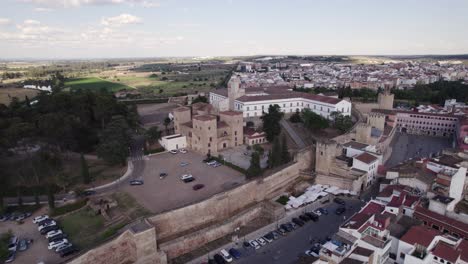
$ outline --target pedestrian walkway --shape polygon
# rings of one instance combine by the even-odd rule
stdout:
[[[286,120],[282,119],[280,122],[281,125],[287,132],[298,147],[300,149],[302,149],[306,147],[306,145],[304,141],[302,139],[290,125]]]

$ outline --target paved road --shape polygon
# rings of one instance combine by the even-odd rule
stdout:
[[[452,139],[439,137],[435,137],[419,135],[414,135],[398,132],[395,133],[392,144],[392,152],[391,156],[387,161],[385,165],[390,168],[404,161],[414,158],[429,157],[437,153],[446,148],[452,147]]]
[[[344,222],[344,219],[349,217],[360,209],[365,203],[356,199],[347,200],[347,207],[352,206],[352,209],[348,209],[344,215],[337,216],[334,212],[338,205],[334,203],[332,203],[326,206],[330,214],[321,216],[319,222],[309,222],[303,227],[296,230],[284,237],[282,237],[258,250],[246,250],[242,248],[240,251],[243,256],[240,260],[236,261],[236,263],[250,264],[259,263],[293,263],[298,260],[299,256],[304,255],[304,252],[312,247],[310,240],[313,239],[324,239],[328,236],[331,236],[338,231],[338,227]]]
[[[306,145],[304,141],[302,139],[290,125],[286,120],[282,119],[280,122],[281,125],[287,132],[291,137],[300,150],[306,147]]]

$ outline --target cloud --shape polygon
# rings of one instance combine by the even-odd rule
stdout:
[[[84,6],[89,5],[116,5],[120,4],[135,5],[140,5],[144,7],[156,7],[160,5],[154,0],[16,0],[17,2],[28,3],[38,5],[44,7],[44,6],[51,7],[60,7],[67,8]]]
[[[121,14],[121,15],[113,17],[104,18],[101,20],[101,24],[105,26],[114,27],[119,27],[124,25],[133,24],[137,24],[142,23],[143,20],[139,17],[133,15],[127,14]]]
[[[0,26],[5,25],[9,25],[11,22],[11,20],[7,18],[0,18]]]
[[[34,11],[37,12],[50,12],[54,10],[51,8],[37,7],[39,8],[35,8]]]

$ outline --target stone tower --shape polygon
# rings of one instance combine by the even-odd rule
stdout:
[[[356,126],[356,141],[362,143],[369,144],[371,140],[371,125],[365,123],[361,123]]]
[[[201,153],[206,154],[217,155],[217,119],[215,115],[198,115],[193,117],[192,140],[192,149]]]
[[[317,142],[316,151],[316,167],[315,171],[319,174],[325,175],[329,175],[331,169],[333,165],[333,162],[336,156],[337,148],[337,143],[333,141],[327,141],[325,142]]]
[[[241,87],[241,83],[239,77],[238,77],[234,75],[234,77],[233,75],[228,83],[228,92],[229,106],[229,110],[236,111],[235,106],[235,100],[245,94],[245,89]]]
[[[391,94],[390,90],[387,88],[386,88],[383,93],[379,93],[378,96],[378,104],[380,109],[386,109],[390,110],[393,109],[394,95],[395,94]]]
[[[190,108],[186,107],[179,107],[173,110],[174,121],[174,125],[175,133],[177,134],[181,134],[181,128],[180,124],[186,123],[191,121],[191,112]]]
[[[228,134],[229,136],[230,134],[230,146],[234,146],[242,145],[243,143],[244,136],[243,135],[243,114],[242,112],[230,111],[223,111],[225,112],[220,112],[219,117],[220,115],[220,121],[222,121],[229,125],[226,129]]]
[[[368,115],[367,120],[367,124],[368,124],[372,127],[374,127],[382,131],[384,130],[385,124],[385,114],[380,113],[376,112],[370,112]]]

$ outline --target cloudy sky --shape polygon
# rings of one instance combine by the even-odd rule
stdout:
[[[356,55],[395,54],[468,54],[468,0],[390,0],[287,0],[134,0],[0,0],[0,59],[21,58],[79,58],[185,56],[218,56],[268,54]]]

